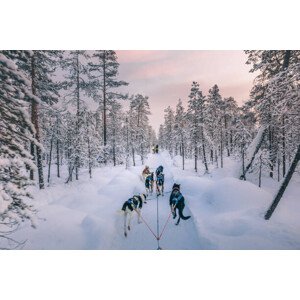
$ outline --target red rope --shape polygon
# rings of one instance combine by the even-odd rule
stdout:
[[[144,219],[140,213],[140,217],[144,223],[148,228],[152,234],[153,234],[156,239],[158,239],[158,238],[155,233],[154,233],[150,227]],[[137,213],[137,214],[139,213],[135,210]]]
[[[148,224],[144,219],[140,213],[140,217],[144,223],[148,228],[150,231],[154,236],[157,240],[160,240],[167,225],[172,214],[172,210],[169,214],[169,215],[166,222],[165,223],[160,235],[157,238],[157,236],[152,230]],[[137,214],[138,214],[137,210],[135,210]]]
[[[167,224],[169,221],[170,217],[172,213],[172,211],[171,211],[164,226],[162,231],[159,237],[157,238],[160,239],[161,239],[162,236]]]

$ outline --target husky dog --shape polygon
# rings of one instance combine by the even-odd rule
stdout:
[[[146,202],[146,195],[144,194],[139,194],[141,195],[136,195],[129,199],[124,203],[122,207],[122,211],[124,212],[124,234],[126,238],[127,236],[127,229],[130,230],[130,225],[132,217],[134,211],[136,211],[138,215],[138,223],[141,223],[141,219],[140,221],[141,215],[141,210],[144,202],[145,204]],[[127,222],[127,218],[128,214],[129,216],[128,225]]]
[[[146,177],[145,182],[146,195],[148,196],[149,195],[149,191],[151,195],[153,192],[153,188],[154,176],[153,172],[151,173]]]
[[[179,217],[175,225],[178,225],[180,221],[180,219],[186,220],[190,218],[192,216],[184,216],[183,214],[183,210],[185,206],[185,203],[184,198],[180,191],[180,184],[178,184],[174,183],[170,197],[169,202],[173,216],[173,219],[175,219],[177,215],[176,213],[176,209],[178,210],[179,216]]]
[[[146,177],[151,174],[150,169],[149,171],[149,166],[145,166],[144,170],[142,172],[142,180],[145,181]]]
[[[156,171],[155,174],[156,172],[156,177],[161,173],[163,172],[163,166],[160,165],[156,170]]]
[[[163,173],[159,173],[156,178],[156,182],[157,196],[161,195],[164,196],[164,175]]]

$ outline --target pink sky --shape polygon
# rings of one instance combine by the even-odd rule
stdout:
[[[214,84],[218,84],[222,96],[227,97],[231,96],[235,98],[239,105],[248,99],[255,75],[249,72],[250,67],[245,64],[247,57],[243,51],[206,51],[202,50],[196,51],[189,50],[185,51],[178,50],[162,51],[145,51],[121,50],[116,51],[120,65],[119,72],[119,78],[130,83],[125,90],[132,94],[140,93],[149,96],[149,102],[152,114],[149,119],[151,124],[156,131],[158,131],[159,125],[163,123],[164,109],[169,105],[175,109],[178,99],[181,98],[186,108],[188,97],[192,81],[198,81],[205,96]]]

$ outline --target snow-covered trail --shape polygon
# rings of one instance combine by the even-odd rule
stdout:
[[[153,172],[160,165],[164,166],[165,181],[165,196],[158,199],[159,233],[161,233],[170,213],[169,202],[170,191],[174,182],[181,184],[181,189],[186,201],[184,215],[192,215],[190,219],[186,221],[182,220],[177,227],[171,216],[160,241],[160,247],[167,250],[178,249],[300,249],[300,240],[299,236],[300,228],[299,216],[300,206],[298,199],[299,191],[299,184],[296,180],[285,196],[285,202],[279,206],[271,221],[266,222],[262,217],[272,200],[272,193],[266,189],[261,189],[249,181],[242,181],[236,178],[232,174],[234,170],[233,161],[227,161],[227,169],[211,169],[209,174],[205,175],[193,172],[192,168],[182,171],[176,157],[171,159],[170,155],[167,151],[157,154],[149,154],[145,164],[130,168],[126,171],[124,166],[113,167],[104,167],[93,170],[93,176],[91,180],[84,169],[80,175],[80,180],[65,184],[63,179],[67,174],[58,180],[54,175],[50,187],[44,190],[33,189],[34,204],[38,211],[37,218],[37,228],[33,229],[26,223],[22,223],[20,229],[14,233],[11,237],[19,241],[27,240],[24,249],[129,249],[142,249],[153,250],[158,248],[157,240],[144,223],[137,224],[137,214],[132,218],[131,228],[126,239],[123,232],[123,214],[120,210],[124,202],[134,195],[145,191],[144,184],[141,179],[141,173],[146,163]],[[155,193],[142,208],[142,216],[153,231],[157,235],[157,200]]]
[[[157,203],[158,205],[159,235],[162,231],[168,219],[170,212],[169,199],[171,188],[174,182],[174,178],[172,170],[172,161],[161,154],[149,154],[145,164],[149,166],[151,171],[155,172],[156,168],[160,165],[164,166],[165,182],[165,196],[156,198],[155,192],[149,198],[148,202],[143,206],[142,215],[144,219],[157,236]],[[162,249],[202,249],[208,247],[207,243],[200,239],[199,238],[198,233],[193,218],[186,221],[182,220],[178,226],[176,226],[174,220],[170,217],[159,243]],[[129,233],[127,238],[124,237],[122,231],[117,235],[112,245],[112,249],[156,249],[158,244],[156,239],[149,229],[144,223],[140,224],[137,224],[137,216],[134,216],[132,223],[132,229]],[[123,218],[118,218],[115,226],[122,229],[123,223]],[[187,206],[184,211],[185,216],[191,214]]]

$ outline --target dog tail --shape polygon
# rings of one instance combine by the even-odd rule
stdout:
[[[190,216],[184,216],[181,210],[177,210],[179,211],[179,215],[181,219],[186,220],[187,220],[192,217]]]

